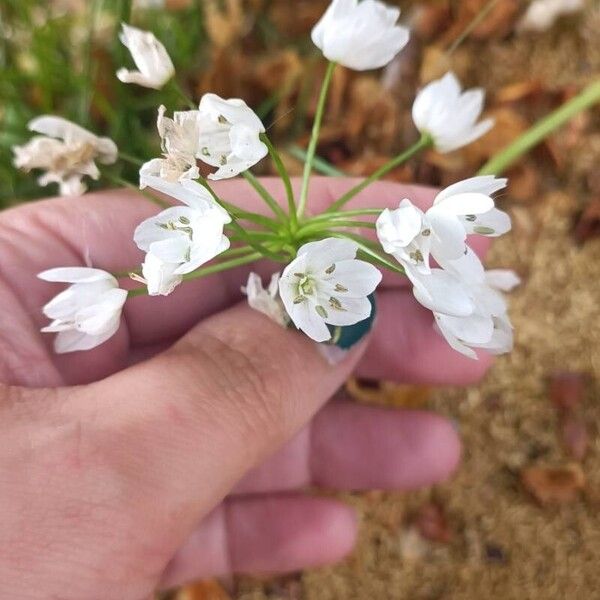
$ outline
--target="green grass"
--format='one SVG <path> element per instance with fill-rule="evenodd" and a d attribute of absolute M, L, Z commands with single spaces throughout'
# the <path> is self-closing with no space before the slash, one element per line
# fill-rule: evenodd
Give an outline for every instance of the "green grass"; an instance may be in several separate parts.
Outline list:
<path fill-rule="evenodd" d="M 38 115 L 48 113 L 66 117 L 97 133 L 111 137 L 123 152 L 145 159 L 156 156 L 159 151 L 155 129 L 156 109 L 162 102 L 169 108 L 181 108 L 174 91 L 155 91 L 120 83 L 113 74 L 121 66 L 133 66 L 130 55 L 117 39 L 121 20 L 154 32 L 167 48 L 177 69 L 179 81 L 185 83 L 205 65 L 208 44 L 203 25 L 202 0 L 196 0 L 189 8 L 174 12 L 163 10 L 138 10 L 131 16 L 131 0 L 86 0 L 81 11 L 58 10 L 49 0 L 3 0 L 0 4 L 0 208 L 25 200 L 51 195 L 57 190 L 54 186 L 39 188 L 36 183 L 37 173 L 26 174 L 17 171 L 12 164 L 12 145 L 25 143 L 32 135 L 27 129 L 28 120 Z M 121 175 L 132 182 L 136 180 L 136 168 L 123 164 Z M 101 186 L 102 182 L 90 184 L 91 188 Z"/>

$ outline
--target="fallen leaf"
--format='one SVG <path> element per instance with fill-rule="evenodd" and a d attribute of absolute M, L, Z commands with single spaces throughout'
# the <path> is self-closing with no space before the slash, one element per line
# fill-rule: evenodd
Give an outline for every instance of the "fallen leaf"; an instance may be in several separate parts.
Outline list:
<path fill-rule="evenodd" d="M 218 581 L 214 580 L 206 580 L 185 586 L 176 593 L 174 600 L 232 600 L 230 595 L 225 591 Z"/>
<path fill-rule="evenodd" d="M 494 39 L 500 39 L 505 37 L 514 30 L 520 6 L 519 0 L 502 0 L 495 2 L 489 12 L 470 34 L 473 39 L 485 40 Z"/>
<path fill-rule="evenodd" d="M 506 85 L 495 92 L 493 99 L 495 104 L 514 102 L 538 94 L 543 90 L 540 80 L 527 80 Z"/>
<path fill-rule="evenodd" d="M 567 451 L 573 459 L 579 461 L 583 460 L 587 452 L 589 444 L 589 436 L 586 424 L 579 416 L 569 414 L 564 417 L 561 422 L 561 435 L 563 443 Z"/>
<path fill-rule="evenodd" d="M 600 198 L 596 198 L 588 203 L 577 219 L 572 234 L 576 242 L 581 245 L 590 240 L 600 235 Z"/>
<path fill-rule="evenodd" d="M 577 408 L 580 404 L 584 396 L 586 383 L 584 374 L 576 372 L 564 371 L 557 371 L 550 376 L 549 387 L 549 398 L 556 408 L 566 411 L 571 411 Z"/>
<path fill-rule="evenodd" d="M 580 492 L 584 489 L 586 480 L 581 466 L 575 463 L 571 463 L 563 466 L 557 467 L 531 466 L 521 471 L 521 481 L 526 490 L 531 494 L 540 505 L 555 505 L 573 503 L 579 496 Z"/>
<path fill-rule="evenodd" d="M 511 199 L 523 202 L 529 202 L 537 199 L 540 189 L 540 175 L 539 170 L 535 168 L 528 162 L 523 161 L 510 169 L 506 174 L 509 180 L 509 185 L 508 192 Z"/>
<path fill-rule="evenodd" d="M 444 512 L 441 506 L 436 503 L 431 502 L 425 504 L 420 507 L 416 515 L 413 523 L 423 538 L 433 541 L 443 543 L 449 543 L 452 537 L 452 533 Z"/>

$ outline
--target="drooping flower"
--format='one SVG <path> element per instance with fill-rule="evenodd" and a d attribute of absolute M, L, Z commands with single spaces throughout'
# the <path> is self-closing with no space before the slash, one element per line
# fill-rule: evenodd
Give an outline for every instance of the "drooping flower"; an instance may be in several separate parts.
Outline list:
<path fill-rule="evenodd" d="M 269 285 L 267 289 L 263 288 L 262 280 L 258 274 L 251 272 L 248 277 L 246 286 L 242 286 L 242 291 L 247 297 L 249 306 L 269 317 L 270 319 L 283 326 L 287 325 L 289 319 L 279 295 L 279 285 L 280 273 L 274 273 L 271 278 Z"/>
<path fill-rule="evenodd" d="M 143 165 L 140 170 L 140 187 L 145 187 L 145 175 L 151 175 L 160 177 L 168 181 L 173 182 L 184 179 L 197 179 L 199 175 L 199 170 L 196 163 L 196 156 L 199 145 L 199 134 L 198 111 L 187 111 L 175 112 L 173 120 L 164 116 L 166 109 L 162 104 L 158 109 L 157 127 L 161 140 L 161 147 L 164 157 L 153 159 Z"/>
<path fill-rule="evenodd" d="M 467 145 L 485 134 L 494 124 L 493 119 L 478 120 L 481 114 L 485 95 L 483 89 L 475 88 L 462 92 L 460 83 L 453 73 L 449 72 L 445 76 L 426 85 L 417 95 L 412 107 L 412 116 L 416 127 L 421 133 L 430 135 L 433 139 L 435 147 L 439 152 L 446 153 Z"/>
<path fill-rule="evenodd" d="M 431 275 L 425 275 L 408 270 L 407 273 L 414 285 L 413 291 L 417 300 L 433 312 L 437 327 L 452 348 L 471 358 L 478 358 L 474 349 L 484 349 L 493 354 L 498 354 L 510 351 L 513 342 L 512 327 L 507 312 L 507 304 L 500 291 L 509 291 L 519 284 L 519 279 L 514 272 L 506 270 L 486 271 L 477 256 L 469 249 L 461 259 L 445 262 L 442 269 L 432 269 Z M 448 305 L 450 297 L 454 302 L 453 306 Z"/>
<path fill-rule="evenodd" d="M 53 321 L 50 325 L 42 328 L 42 332 L 57 332 L 53 347 L 58 354 L 82 350 L 88 350 L 102 344 L 116 333 L 119 327 L 122 308 L 127 297 L 127 291 L 119 288 L 117 280 L 109 273 L 99 269 L 83 267 L 52 268 L 37 275 L 43 281 L 71 283 L 68 288 L 56 296 L 43 307 L 44 314 Z"/>
<path fill-rule="evenodd" d="M 209 165 L 218 167 L 217 171 L 207 176 L 215 180 L 233 177 L 246 170 L 262 159 L 268 152 L 267 146 L 260 140 L 260 134 L 266 130 L 257 115 L 240 99 L 223 99 L 215 94 L 209 93 L 202 97 L 199 107 L 199 150 L 197 157 Z"/>
<path fill-rule="evenodd" d="M 436 197 L 433 204 L 425 213 L 415 206 L 407 198 L 401 201 L 398 209 L 383 211 L 377 220 L 377 235 L 385 251 L 393 255 L 402 264 L 412 266 L 425 273 L 430 273 L 429 258 L 430 254 L 437 262 L 461 258 L 465 251 L 467 234 L 477 234 L 492 237 L 501 235 L 509 231 L 511 227 L 510 217 L 506 213 L 495 208 L 491 194 L 506 186 L 507 180 L 488 176 L 478 176 L 454 184 L 441 191 Z"/>
<path fill-rule="evenodd" d="M 107 137 L 99 137 L 76 124 L 60 117 L 45 115 L 36 118 L 29 122 L 28 127 L 31 131 L 42 134 L 33 138 L 25 145 L 13 147 L 15 156 L 14 161 L 15 166 L 27 172 L 33 169 L 40 169 L 46 171 L 38 180 L 39 185 L 45 186 L 51 183 L 59 183 L 59 193 L 64 196 L 74 196 L 83 194 L 88 189 L 81 179 L 85 176 L 98 180 L 100 173 L 95 163 L 95 159 L 104 164 L 111 164 L 116 161 L 118 153 L 117 145 Z"/>
<path fill-rule="evenodd" d="M 146 284 L 148 293 L 151 296 L 161 295 L 166 296 L 173 292 L 176 287 L 181 283 L 183 276 L 175 273 L 180 263 L 175 263 L 165 262 L 150 252 L 148 252 L 142 264 L 142 275 L 140 276 L 135 273 L 130 274 L 131 279 Z"/>
<path fill-rule="evenodd" d="M 129 50 L 138 70 L 134 72 L 123 67 L 117 71 L 116 75 L 119 80 L 125 83 L 133 83 L 145 87 L 156 89 L 162 88 L 167 81 L 171 79 L 175 72 L 174 66 L 163 44 L 157 39 L 153 33 L 142 30 L 123 23 L 120 35 L 120 40 Z"/>
<path fill-rule="evenodd" d="M 173 206 L 142 222 L 134 231 L 134 241 L 140 249 L 152 255 L 151 262 L 147 268 L 150 272 L 158 268 L 162 269 L 161 277 L 168 273 L 169 281 L 173 281 L 173 276 L 188 274 L 230 247 L 229 239 L 223 233 L 224 225 L 232 220 L 225 210 L 215 202 L 205 188 L 196 182 L 187 180 L 177 183 L 170 183 L 156 177 L 149 177 L 145 180 L 149 186 L 182 202 L 186 206 Z M 160 265 L 154 258 L 164 263 L 176 266 L 172 269 Z M 170 285 L 164 286 L 159 289 L 169 289 Z"/>
<path fill-rule="evenodd" d="M 356 259 L 358 245 L 351 240 L 334 238 L 304 244 L 298 251 L 297 257 L 284 269 L 279 284 L 279 291 L 286 310 L 296 327 L 318 342 L 324 342 L 332 337 L 326 324 L 341 326 L 353 325 L 369 317 L 371 310 L 371 304 L 368 297 L 375 289 L 381 280 L 381 273 L 369 263 Z"/>
<path fill-rule="evenodd" d="M 376 0 L 333 0 L 325 13 L 313 29 L 311 35 L 312 41 L 323 53 L 328 60 L 339 63 L 354 70 L 366 70 L 379 68 L 389 63 L 400 50 L 407 44 L 409 37 L 409 29 L 396 24 L 401 11 Z"/>

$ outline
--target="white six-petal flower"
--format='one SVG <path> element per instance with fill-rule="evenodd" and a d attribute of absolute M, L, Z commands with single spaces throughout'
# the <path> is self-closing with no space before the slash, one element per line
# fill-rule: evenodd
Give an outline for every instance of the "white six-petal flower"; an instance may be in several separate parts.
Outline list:
<path fill-rule="evenodd" d="M 412 107 L 412 116 L 417 129 L 423 134 L 427 134 L 432 137 L 437 150 L 444 153 L 452 151 L 468 144 L 482 136 L 493 126 L 493 119 L 487 119 L 477 122 L 481 114 L 485 95 L 483 90 L 479 88 L 467 90 L 462 92 L 460 84 L 455 75 L 449 71 L 445 76 L 426 85 L 417 95 Z"/>
<path fill-rule="evenodd" d="M 54 182 L 59 184 L 60 195 L 71 196 L 84 194 L 87 188 L 81 179 L 85 176 L 98 180 L 100 173 L 94 161 L 97 160 L 104 164 L 112 164 L 117 160 L 118 148 L 113 141 L 105 137 L 99 137 L 76 124 L 63 118 L 50 115 L 45 115 L 36 118 L 29 122 L 28 127 L 31 131 L 42 134 L 31 139 L 26 145 L 13 147 L 15 155 L 14 162 L 15 166 L 26 171 L 41 169 L 47 172 L 38 179 L 39 184 L 44 186 Z"/>
<path fill-rule="evenodd" d="M 396 24 L 401 11 L 376 0 L 333 0 L 322 17 L 313 29 L 311 35 L 313 43 L 320 49 L 328 60 L 336 62 L 355 70 L 366 70 L 379 68 L 389 63 L 400 50 L 407 44 L 409 37 L 409 30 L 405 27 Z"/>
<path fill-rule="evenodd" d="M 424 213 L 407 199 L 401 201 L 398 209 L 383 211 L 377 220 L 377 235 L 385 251 L 391 254 L 404 265 L 408 265 L 428 274 L 430 269 L 429 260 L 430 254 L 437 262 L 461 258 L 465 251 L 467 234 L 476 234 L 494 237 L 508 232 L 511 227 L 510 217 L 506 213 L 495 208 L 491 194 L 505 187 L 507 180 L 488 176 L 478 176 L 454 184 L 441 191 L 436 197 L 432 206 Z"/>
<path fill-rule="evenodd" d="M 57 332 L 53 347 L 58 354 L 82 350 L 88 350 L 102 344 L 116 333 L 119 327 L 122 308 L 127 297 L 127 291 L 119 288 L 117 280 L 109 273 L 99 269 L 83 267 L 67 267 L 51 269 L 41 273 L 37 276 L 44 281 L 70 283 L 68 288 L 56 296 L 44 306 L 43 313 L 52 320 L 51 324 L 43 328 L 41 332 Z"/>
<path fill-rule="evenodd" d="M 298 250 L 297 257 L 284 269 L 279 284 L 280 296 L 289 315 L 295 326 L 317 342 L 324 342 L 332 337 L 327 324 L 341 326 L 353 325 L 369 317 L 371 310 L 371 304 L 368 297 L 375 289 L 381 280 L 381 273 L 369 263 L 356 259 L 357 244 L 351 240 L 334 238 L 329 238 L 324 240 L 307 243 Z"/>
<path fill-rule="evenodd" d="M 289 319 L 279 295 L 279 285 L 280 273 L 274 273 L 271 278 L 268 288 L 264 289 L 261 278 L 258 274 L 251 272 L 248 277 L 246 286 L 242 286 L 242 291 L 247 297 L 249 306 L 269 317 L 270 319 L 283 326 L 287 325 Z"/>
<path fill-rule="evenodd" d="M 125 83 L 133 83 L 144 87 L 159 89 L 175 74 L 175 68 L 163 44 L 156 38 L 154 34 L 123 23 L 120 35 L 120 40 L 129 50 L 138 70 L 134 72 L 123 67 L 117 71 L 116 75 L 119 80 Z"/>
<path fill-rule="evenodd" d="M 229 240 L 223 233 L 224 224 L 231 222 L 231 218 L 225 210 L 216 203 L 204 187 L 196 182 L 187 180 L 177 183 L 171 183 L 156 177 L 146 177 L 147 185 L 184 203 L 186 206 L 173 206 L 142 222 L 134 231 L 134 241 L 140 249 L 152 255 L 149 264 L 147 256 L 145 280 L 156 280 L 160 282 L 155 289 L 161 294 L 166 290 L 172 291 L 176 281 L 175 277 L 189 273 L 229 248 Z M 163 263 L 175 266 L 167 268 Z"/>

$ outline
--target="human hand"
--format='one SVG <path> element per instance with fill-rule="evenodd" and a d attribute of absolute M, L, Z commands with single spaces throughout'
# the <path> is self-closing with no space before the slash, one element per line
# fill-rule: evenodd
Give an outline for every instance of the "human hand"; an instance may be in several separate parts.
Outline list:
<path fill-rule="evenodd" d="M 388 411 L 339 401 L 323 406 L 353 371 L 363 376 L 424 383 L 466 384 L 480 379 L 490 362 L 485 355 L 477 363 L 456 354 L 432 328 L 431 314 L 414 301 L 409 288 L 385 278 L 378 297 L 378 319 L 367 346 L 362 341 L 336 364 L 330 364 L 307 337 L 282 329 L 240 301 L 247 270 L 233 271 L 187 283 L 167 298 L 138 297 L 127 302 L 120 332 L 93 351 L 54 356 L 49 337 L 38 333 L 44 323 L 41 307 L 57 290 L 34 275 L 54 265 L 89 265 L 118 272 L 140 262 L 140 253 L 131 240 L 135 224 L 157 211 L 148 201 L 130 192 L 95 193 L 80 199 L 54 199 L 0 213 L 0 382 L 0 491 L 0 597 L 118 600 L 137 600 L 149 597 L 155 589 L 197 578 L 242 571 L 271 572 L 291 570 L 337 560 L 351 549 L 357 527 L 351 510 L 335 500 L 311 497 L 300 491 L 309 484 L 338 489 L 411 489 L 448 477 L 458 462 L 460 447 L 454 428 L 440 417 L 420 411 Z M 430 203 L 434 192 L 421 188 L 376 183 L 353 202 L 393 207 L 404 195 L 423 205 Z M 347 180 L 314 179 L 311 203 L 325 205 L 353 184 Z M 258 210 L 258 202 L 242 182 L 228 181 L 215 186 L 224 199 L 248 196 L 247 206 Z M 281 199 L 280 181 L 266 182 Z M 264 263 L 263 274 L 276 270 Z"/>

